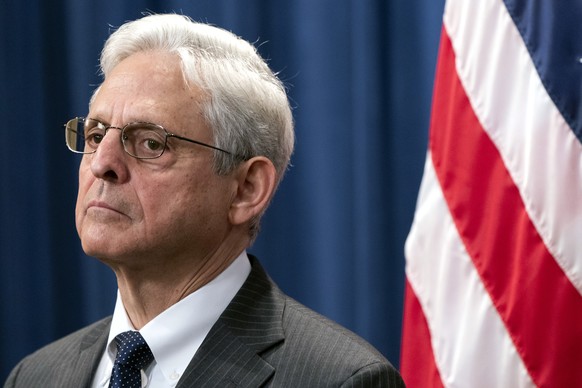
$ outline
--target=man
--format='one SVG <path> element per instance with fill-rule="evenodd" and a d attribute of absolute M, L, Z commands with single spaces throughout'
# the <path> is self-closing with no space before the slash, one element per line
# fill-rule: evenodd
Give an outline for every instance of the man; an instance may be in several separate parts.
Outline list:
<path fill-rule="evenodd" d="M 256 259 L 245 254 L 256 235 L 260 219 L 288 165 L 294 142 L 292 116 L 283 86 L 250 44 L 223 30 L 176 15 L 152 15 L 123 25 L 107 40 L 100 60 L 105 82 L 94 92 L 87 117 L 71 119 L 66 125 L 67 146 L 73 151 L 84 154 L 79 169 L 79 188 L 75 221 L 84 251 L 110 266 L 118 279 L 118 297 L 113 315 L 51 344 L 24 359 L 12 370 L 5 387 L 104 387 L 108 386 L 187 387 L 215 386 L 274 387 L 403 386 L 402 379 L 386 359 L 362 339 L 285 296 L 267 276 Z"/>

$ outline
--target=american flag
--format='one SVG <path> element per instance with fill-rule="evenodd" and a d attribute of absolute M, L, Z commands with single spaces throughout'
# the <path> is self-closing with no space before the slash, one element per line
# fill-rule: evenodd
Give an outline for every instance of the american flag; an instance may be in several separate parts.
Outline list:
<path fill-rule="evenodd" d="M 445 5 L 434 91 L 428 152 L 414 220 L 405 248 L 407 281 L 401 361 L 401 372 L 408 387 L 582 387 L 582 0 L 448 0 Z"/>

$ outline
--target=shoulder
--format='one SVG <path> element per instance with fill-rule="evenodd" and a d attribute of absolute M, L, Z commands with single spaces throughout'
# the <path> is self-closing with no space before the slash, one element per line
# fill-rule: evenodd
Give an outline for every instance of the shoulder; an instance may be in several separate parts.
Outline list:
<path fill-rule="evenodd" d="M 273 374 L 270 378 L 269 386 L 278 387 L 338 387 L 342 386 L 397 387 L 403 386 L 400 375 L 384 356 L 362 338 L 345 328 L 310 309 L 283 293 L 270 278 L 255 257 L 250 256 L 252 269 L 250 275 L 221 317 L 205 341 L 208 348 L 212 349 L 219 344 L 224 347 L 228 346 L 225 338 L 237 337 L 237 346 L 243 343 L 256 354 L 260 356 L 273 370 Z M 238 347 L 228 352 L 228 356 L 217 355 L 217 358 L 232 356 Z"/>
<path fill-rule="evenodd" d="M 274 367 L 275 372 L 269 386 L 278 387 L 403 387 L 404 383 L 398 372 L 382 354 L 358 335 L 298 302 L 281 291 L 259 265 L 256 259 L 252 257 L 253 272 L 244 288 L 254 290 L 253 298 L 248 298 L 247 306 L 255 305 L 254 309 L 250 307 L 244 312 L 253 317 L 253 326 L 258 327 L 257 322 L 261 322 L 262 333 L 278 332 L 281 340 L 273 343 L 271 347 L 261 350 L 262 357 Z"/>
<path fill-rule="evenodd" d="M 93 345 L 99 338 L 108 333 L 109 326 L 111 321 L 111 317 L 108 317 L 76 331 L 49 344 L 41 348 L 27 357 L 26 359 L 36 359 L 51 358 L 55 354 L 63 355 L 70 353 L 77 353 L 86 347 Z"/>
<path fill-rule="evenodd" d="M 23 359 L 11 372 L 5 386 L 10 387 L 40 386 L 44 383 L 58 381 L 57 376 L 65 376 L 70 373 L 79 374 L 74 368 L 74 366 L 82 367 L 86 370 L 91 368 L 94 360 L 103 350 L 106 340 L 111 318 L 108 317 L 70 334 L 41 348 Z M 86 366 L 84 361 L 89 362 Z"/>
<path fill-rule="evenodd" d="M 282 321 L 285 338 L 278 351 L 273 353 L 273 357 L 276 364 L 277 375 L 276 379 L 283 381 L 299 380 L 300 386 L 359 386 L 392 387 L 404 386 L 400 376 L 396 370 L 382 354 L 366 341 L 351 331 L 310 309 L 291 298 L 282 294 L 285 301 L 285 306 Z"/>
<path fill-rule="evenodd" d="M 383 361 L 387 360 L 374 347 L 356 334 L 333 321 L 303 305 L 290 297 L 283 295 L 285 299 L 285 306 L 283 316 L 283 327 L 285 331 L 285 338 L 295 344 L 300 345 L 315 344 L 320 351 L 338 352 L 349 351 L 372 361 L 374 360 Z M 323 348 L 318 347 L 323 344 Z"/>

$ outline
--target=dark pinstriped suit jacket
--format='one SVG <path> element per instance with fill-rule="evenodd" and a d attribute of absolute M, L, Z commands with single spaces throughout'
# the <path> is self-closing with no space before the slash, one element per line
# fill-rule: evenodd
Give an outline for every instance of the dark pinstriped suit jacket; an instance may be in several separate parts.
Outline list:
<path fill-rule="evenodd" d="M 211 330 L 184 373 L 176 387 L 404 387 L 401 377 L 388 361 L 372 347 L 354 334 L 309 309 L 283 294 L 268 277 L 256 259 L 251 257 L 252 271 L 241 289 Z M 111 318 L 109 317 L 46 346 L 23 360 L 15 367 L 5 384 L 5 388 L 11 387 L 76 388 L 89 386 L 107 341 Z"/>

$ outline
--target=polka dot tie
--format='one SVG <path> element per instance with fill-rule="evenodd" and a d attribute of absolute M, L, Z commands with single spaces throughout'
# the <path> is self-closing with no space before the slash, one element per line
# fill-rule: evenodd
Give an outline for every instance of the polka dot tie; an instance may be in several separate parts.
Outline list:
<path fill-rule="evenodd" d="M 153 355 L 148 345 L 138 331 L 126 331 L 116 336 L 115 340 L 118 352 L 114 364 L 109 387 L 112 388 L 141 388 L 141 375 L 140 370 L 146 368 L 153 359 Z"/>

